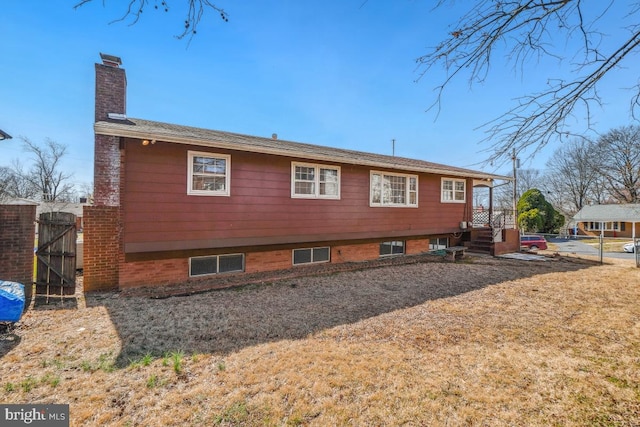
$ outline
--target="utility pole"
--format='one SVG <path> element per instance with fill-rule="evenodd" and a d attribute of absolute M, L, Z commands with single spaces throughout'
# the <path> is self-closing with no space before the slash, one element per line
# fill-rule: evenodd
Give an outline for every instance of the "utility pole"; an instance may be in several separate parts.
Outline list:
<path fill-rule="evenodd" d="M 519 160 L 516 156 L 515 147 L 512 152 L 513 176 L 513 210 L 514 220 L 516 224 L 517 229 L 517 169 L 519 166 Z"/>
<path fill-rule="evenodd" d="M 395 139 L 392 139 L 392 156 L 395 157 Z"/>

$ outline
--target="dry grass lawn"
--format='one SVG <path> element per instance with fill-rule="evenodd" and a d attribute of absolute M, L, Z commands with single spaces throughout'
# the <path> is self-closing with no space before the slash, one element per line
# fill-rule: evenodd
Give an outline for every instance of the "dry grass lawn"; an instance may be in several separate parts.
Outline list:
<path fill-rule="evenodd" d="M 622 261 L 602 266 L 574 258 L 552 258 L 545 262 L 496 259 L 486 257 L 455 263 L 425 262 L 282 280 L 182 297 L 155 299 L 110 293 L 81 295 L 70 305 L 36 306 L 26 312 L 13 335 L 0 338 L 0 401 L 4 403 L 70 403 L 71 425 L 164 426 L 205 425 L 424 426 L 640 426 L 640 270 Z"/>

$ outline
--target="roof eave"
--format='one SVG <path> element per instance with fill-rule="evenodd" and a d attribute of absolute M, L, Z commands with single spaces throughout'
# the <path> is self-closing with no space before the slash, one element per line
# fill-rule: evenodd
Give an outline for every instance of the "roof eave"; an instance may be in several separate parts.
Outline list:
<path fill-rule="evenodd" d="M 108 122 L 95 122 L 94 127 L 95 133 L 100 135 L 141 139 L 154 139 L 160 141 L 181 144 L 220 148 L 240 151 L 291 157 L 330 162 L 337 162 L 345 164 L 361 165 L 415 172 L 429 173 L 447 176 L 465 177 L 486 180 L 501 180 L 512 181 L 512 177 L 490 174 L 458 171 L 454 170 L 395 164 L 391 162 L 379 162 L 367 160 L 355 160 L 349 157 L 334 156 L 296 151 L 284 148 L 276 149 L 268 147 L 254 146 L 243 147 L 237 144 L 217 140 L 213 141 L 209 139 L 176 135 L 177 134 L 145 130 L 138 131 L 135 127 L 124 129 L 121 124 Z"/>

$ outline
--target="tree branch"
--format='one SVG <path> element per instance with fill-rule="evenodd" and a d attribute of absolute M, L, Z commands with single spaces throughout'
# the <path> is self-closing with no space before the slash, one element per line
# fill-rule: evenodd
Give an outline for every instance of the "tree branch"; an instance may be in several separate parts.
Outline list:
<path fill-rule="evenodd" d="M 464 15 L 442 43 L 417 59 L 418 82 L 436 67 L 441 67 L 446 73 L 442 83 L 435 87 L 436 97 L 429 109 L 437 108 L 439 112 L 444 91 L 459 74 L 468 74 L 470 85 L 484 82 L 496 55 L 502 56 L 522 73 L 532 59 L 546 57 L 561 59 L 567 54 L 552 49 L 559 46 L 557 40 L 579 40 L 574 73 L 578 77 L 572 80 L 550 79 L 548 89 L 517 99 L 517 105 L 497 118 L 483 125 L 488 135 L 483 142 L 491 142 L 489 161 L 499 163 L 510 159 L 514 149 L 518 152 L 532 147 L 534 154 L 555 138 L 565 138 L 568 134 L 567 121 L 581 105 L 587 111 L 587 126 L 590 127 L 591 107 L 602 103 L 597 88 L 601 79 L 619 66 L 624 59 L 637 52 L 640 45 L 640 26 L 632 25 L 628 39 L 610 54 L 603 54 L 600 44 L 605 35 L 593 29 L 597 21 L 612 10 L 613 0 L 605 4 L 601 13 L 587 21 L 584 13 L 582 0 L 482 0 L 475 3 L 468 13 Z M 632 115 L 640 108 L 640 81 L 631 99 Z M 440 0 L 437 8 L 453 0 Z M 639 13 L 640 6 L 636 6 L 629 14 Z"/>
<path fill-rule="evenodd" d="M 205 11 L 208 9 L 215 11 L 220 17 L 221 21 L 228 22 L 229 15 L 225 10 L 209 0 L 175 0 L 182 2 L 186 5 L 186 11 L 184 11 L 184 27 L 175 38 L 182 39 L 188 36 L 189 40 L 197 33 L 197 29 L 202 21 Z M 140 21 L 144 11 L 151 7 L 155 10 L 170 11 L 169 0 L 129 0 L 125 13 L 120 17 L 110 22 L 110 24 L 131 19 L 130 25 L 134 25 Z M 95 1 L 93 0 L 82 0 L 74 5 L 74 10 L 88 3 Z M 103 0 L 103 6 L 107 1 Z M 149 4 L 153 1 L 153 5 Z"/>

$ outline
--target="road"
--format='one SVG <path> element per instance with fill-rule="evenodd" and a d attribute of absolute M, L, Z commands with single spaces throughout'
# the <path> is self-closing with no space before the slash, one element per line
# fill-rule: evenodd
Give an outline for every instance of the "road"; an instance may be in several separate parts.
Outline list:
<path fill-rule="evenodd" d="M 599 252 L 598 248 L 578 240 L 571 239 L 551 238 L 547 238 L 548 242 L 557 245 L 557 252 L 562 253 L 582 254 L 599 257 Z M 626 253 L 621 251 L 619 252 L 604 252 L 603 256 L 609 258 L 613 258 L 633 260 L 635 259 L 635 254 L 631 253 Z"/>

